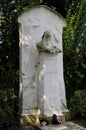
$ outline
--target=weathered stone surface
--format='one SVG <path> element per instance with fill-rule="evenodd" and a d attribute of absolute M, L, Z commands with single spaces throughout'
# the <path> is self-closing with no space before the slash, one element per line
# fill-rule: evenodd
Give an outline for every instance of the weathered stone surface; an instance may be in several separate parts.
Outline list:
<path fill-rule="evenodd" d="M 48 114 L 48 116 L 50 116 L 55 112 L 59 115 L 61 115 L 63 111 L 66 111 L 66 105 L 65 88 L 63 72 L 63 58 L 62 37 L 62 30 L 63 28 L 66 24 L 64 19 L 60 14 L 46 6 L 37 6 L 29 9 L 19 16 L 18 21 L 20 25 L 19 31 L 20 43 L 19 45 L 20 49 L 20 99 L 20 107 L 19 111 L 20 115 L 30 115 L 37 112 L 35 111 L 40 108 L 41 112 L 41 113 Z M 47 31 L 50 32 L 51 37 L 51 41 L 50 42 L 52 43 L 53 47 L 51 47 L 47 46 L 49 50 L 50 49 L 51 49 L 49 54 L 45 53 L 46 54 L 38 53 L 41 51 L 38 51 L 37 44 L 38 43 L 42 40 L 43 33 Z M 62 51 L 60 53 L 56 53 L 57 49 L 57 48 Z M 53 52 L 52 49 L 50 48 L 53 48 Z M 54 54 L 56 55 L 51 55 Z"/>
<path fill-rule="evenodd" d="M 40 58 L 39 73 L 39 99 L 38 97 L 39 101 L 39 108 L 45 112 L 43 113 L 49 116 L 51 116 L 54 114 L 52 113 L 57 113 L 58 115 L 62 115 L 62 109 L 64 109 L 65 111 L 65 109 L 62 103 L 66 104 L 65 93 L 64 87 L 63 76 L 62 74 L 60 75 L 61 81 L 60 83 L 59 78 L 58 63 L 57 61 L 58 55 L 46 55 L 46 53 L 42 53 L 41 55 L 40 53 Z"/>

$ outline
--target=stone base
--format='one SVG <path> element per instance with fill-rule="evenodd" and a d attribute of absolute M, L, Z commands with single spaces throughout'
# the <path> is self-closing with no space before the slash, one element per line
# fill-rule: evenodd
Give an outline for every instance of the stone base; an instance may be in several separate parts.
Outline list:
<path fill-rule="evenodd" d="M 71 119 L 71 115 L 69 110 L 62 112 L 64 116 L 65 120 L 66 121 L 70 121 Z"/>
<path fill-rule="evenodd" d="M 40 126 L 38 130 L 86 130 L 86 129 L 74 123 L 70 122 L 65 122 L 60 125 L 54 125 L 50 124 L 46 126 L 42 126 L 44 127 Z"/>
<path fill-rule="evenodd" d="M 21 116 L 20 119 L 20 125 L 23 126 L 32 125 L 37 126 L 39 123 L 39 117 L 38 119 L 37 115 L 24 115 L 26 116 Z"/>
<path fill-rule="evenodd" d="M 66 109 L 67 110 L 62 111 L 62 114 L 57 114 L 57 116 L 59 116 L 61 118 L 62 122 L 70 121 L 71 120 L 71 116 L 70 111 Z M 49 120 L 53 119 L 51 118 L 53 117 L 49 117 Z"/>
<path fill-rule="evenodd" d="M 31 124 L 32 125 L 37 126 L 39 124 L 39 120 L 40 110 L 39 109 L 35 109 L 31 111 L 31 110 L 28 111 L 32 113 L 28 114 L 23 114 L 21 115 L 20 113 L 20 125 L 23 126 Z"/>
<path fill-rule="evenodd" d="M 20 116 L 20 125 L 22 126 L 26 126 L 32 124 L 30 125 L 38 126 L 40 123 L 39 117 L 41 117 L 39 116 L 43 117 L 43 114 L 39 115 L 38 111 L 37 113 L 32 115 L 28 115 Z M 64 114 L 60 116 L 59 117 L 61 118 L 62 122 L 69 121 L 71 120 L 70 111 L 66 110 L 68 111 L 61 112 Z M 50 125 L 51 123 L 52 117 L 47 117 L 49 121 Z M 47 116 L 47 115 L 46 114 L 46 116 Z"/>

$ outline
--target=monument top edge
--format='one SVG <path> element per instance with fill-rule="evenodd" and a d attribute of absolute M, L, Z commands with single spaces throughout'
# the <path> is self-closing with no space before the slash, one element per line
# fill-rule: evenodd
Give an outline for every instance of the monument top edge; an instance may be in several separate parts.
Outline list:
<path fill-rule="evenodd" d="M 18 19 L 19 22 L 19 18 L 23 16 L 23 14 L 37 8 L 44 8 L 50 10 L 51 12 L 56 14 L 57 15 L 66 23 L 66 21 L 64 17 L 54 9 L 46 5 L 35 5 L 37 6 L 28 7 L 27 6 L 19 16 Z"/>

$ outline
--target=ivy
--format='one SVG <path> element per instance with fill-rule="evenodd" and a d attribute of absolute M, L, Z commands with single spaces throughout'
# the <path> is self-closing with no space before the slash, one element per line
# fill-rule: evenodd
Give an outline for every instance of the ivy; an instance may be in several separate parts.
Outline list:
<path fill-rule="evenodd" d="M 73 3 L 70 7 L 70 9 L 67 15 L 66 22 L 67 20 L 67 26 L 64 30 L 63 36 L 64 36 L 63 42 L 64 50 L 64 69 L 66 88 L 67 92 L 68 106 L 70 106 L 70 102 L 72 95 L 73 97 L 74 92 L 80 89 L 81 90 L 82 90 L 86 89 L 86 84 L 85 80 L 86 74 L 86 61 L 85 63 L 86 55 L 86 38 L 85 34 L 86 30 L 86 12 L 85 14 L 86 8 L 86 1 L 79 0 L 77 3 L 73 2 Z"/>

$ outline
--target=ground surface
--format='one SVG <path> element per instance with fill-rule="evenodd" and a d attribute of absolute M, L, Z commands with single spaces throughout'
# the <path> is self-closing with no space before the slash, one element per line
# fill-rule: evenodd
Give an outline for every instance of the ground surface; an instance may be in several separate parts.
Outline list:
<path fill-rule="evenodd" d="M 35 127 L 31 126 L 27 126 L 20 128 L 16 128 L 18 127 L 14 128 L 13 127 L 11 128 L 6 128 L 4 125 L 4 128 L 0 128 L 0 130 L 86 130 L 86 129 L 85 125 L 83 128 L 83 125 L 79 125 L 74 122 L 69 121 L 71 122 L 67 122 L 60 124 L 62 125 L 54 125 L 50 124 L 46 126 Z"/>
<path fill-rule="evenodd" d="M 86 130 L 86 128 L 83 127 L 72 122 L 66 122 L 64 123 L 60 124 L 62 125 L 50 125 L 42 127 L 41 128 L 40 126 L 41 130 Z"/>
<path fill-rule="evenodd" d="M 86 128 L 86 121 L 80 120 L 73 120 L 72 122 L 81 126 Z"/>

